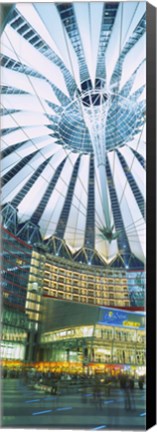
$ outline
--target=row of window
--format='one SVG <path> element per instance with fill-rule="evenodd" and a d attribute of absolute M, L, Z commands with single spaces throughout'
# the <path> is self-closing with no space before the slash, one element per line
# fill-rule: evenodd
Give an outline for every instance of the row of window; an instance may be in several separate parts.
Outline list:
<path fill-rule="evenodd" d="M 2 332 L 1 337 L 2 340 L 11 341 L 25 342 L 27 338 L 27 333 L 22 329 L 15 327 L 11 326 L 7 326 L 5 324 L 2 328 Z"/>
<path fill-rule="evenodd" d="M 94 276 L 89 276 L 88 274 L 80 273 L 76 274 L 65 270 L 64 272 L 59 268 L 52 268 L 48 270 L 50 271 L 45 270 L 44 275 L 45 279 L 61 282 L 62 283 L 67 282 L 74 283 L 77 285 L 81 283 L 86 283 L 91 284 L 91 287 L 96 284 L 100 284 L 100 285 L 104 284 L 119 285 L 125 285 L 128 283 L 131 285 L 139 286 L 138 285 L 137 277 L 129 275 L 129 280 L 123 277 L 114 277 L 100 276 L 99 278 L 93 275 Z M 144 274 L 143 276 L 140 280 L 140 286 L 144 284 Z"/>
<path fill-rule="evenodd" d="M 96 352 L 95 355 L 94 361 L 99 363 L 103 362 L 108 363 L 127 364 L 145 365 L 145 355 L 144 351 L 137 351 L 137 352 L 134 350 L 125 350 L 113 349 L 113 354 L 111 354 L 111 352 L 106 353 L 100 352 L 102 353 Z"/>
<path fill-rule="evenodd" d="M 68 345 L 68 340 L 73 340 L 73 344 L 76 338 L 82 338 L 93 337 L 95 342 L 96 339 L 103 340 L 104 342 L 115 341 L 113 342 L 127 343 L 129 344 L 130 342 L 136 344 L 145 346 L 145 335 L 144 331 L 141 331 L 129 329 L 121 331 L 120 329 L 116 328 L 105 329 L 93 328 L 93 326 L 87 326 L 85 327 L 81 327 L 69 329 L 64 329 L 57 332 L 53 332 L 41 335 L 41 343 L 46 343 L 61 342 L 65 341 Z M 106 345 L 105 347 L 104 349 L 106 349 Z M 92 346 L 94 342 L 93 341 Z"/>
<path fill-rule="evenodd" d="M 25 347 L 24 345 L 19 343 L 17 344 L 9 342 L 2 341 L 0 347 L 1 355 L 1 359 L 5 359 L 24 360 L 25 352 Z"/>
<path fill-rule="evenodd" d="M 72 271 L 72 269 L 61 268 L 60 266 L 56 266 L 46 263 L 45 266 L 45 271 L 49 274 L 54 272 L 56 274 L 68 276 L 76 277 L 76 279 L 83 278 L 93 281 L 93 279 L 96 280 L 100 281 L 101 280 L 104 278 L 115 278 L 115 277 L 121 280 L 123 278 L 127 279 L 126 278 L 126 272 L 122 271 L 116 272 L 118 271 L 103 271 L 103 274 L 95 274 L 93 271 L 93 274 L 89 273 L 83 273 L 83 271 L 80 275 L 80 268 L 78 272 L 74 271 Z"/>
<path fill-rule="evenodd" d="M 87 359 L 89 361 L 87 362 L 104 363 L 129 364 L 143 366 L 141 365 L 145 365 L 145 354 L 144 350 L 128 349 L 121 349 L 116 347 L 110 348 L 112 347 L 100 347 L 94 347 L 91 354 L 90 353 Z M 61 349 L 59 350 L 53 347 L 53 352 L 45 352 L 44 359 L 46 361 L 80 361 L 80 356 L 83 361 L 83 357 L 77 352 L 76 348 L 70 349 L 70 351 L 65 350 Z"/>
<path fill-rule="evenodd" d="M 92 289 L 95 285 L 100 285 L 100 288 L 102 285 L 106 285 L 110 284 L 114 286 L 117 285 L 118 285 L 122 286 L 127 284 L 127 280 L 125 279 L 109 279 L 103 278 L 100 280 L 94 280 L 94 277 L 92 280 L 87 277 L 86 278 L 80 274 L 80 278 L 76 279 L 72 276 L 66 275 L 65 277 L 58 275 L 52 273 L 52 274 L 45 272 L 44 274 L 45 280 L 51 280 L 55 282 L 66 283 L 68 283 L 78 285 L 82 284 L 84 285 L 88 284 Z"/>
<path fill-rule="evenodd" d="M 145 342 L 145 334 L 143 331 L 133 330 L 132 329 L 128 330 L 122 329 L 124 330 L 110 328 L 104 329 L 96 328 L 94 334 L 96 338 L 98 338 L 106 340 L 115 340 L 121 342 L 136 342 L 142 344 L 146 343 Z"/>
<path fill-rule="evenodd" d="M 9 324 L 13 326 L 18 327 L 21 329 L 23 328 L 26 329 L 28 328 L 28 321 L 26 315 L 23 313 L 22 313 L 8 309 L 3 308 L 1 315 L 1 319 L 4 325 L 5 324 Z"/>
<path fill-rule="evenodd" d="M 57 286 L 59 287 L 53 287 L 57 289 L 49 289 L 46 287 L 44 287 L 44 292 L 47 292 L 49 295 L 54 296 L 60 296 L 60 294 L 66 295 L 67 293 L 69 296 L 69 298 L 71 298 L 75 295 L 80 296 L 85 296 L 94 298 L 98 298 L 121 299 L 125 299 L 129 298 L 129 296 L 128 292 L 112 292 L 108 290 L 108 291 L 103 290 L 103 291 L 96 290 L 94 291 L 82 289 L 79 290 L 75 288 L 71 289 L 70 287 L 63 287 Z"/>
<path fill-rule="evenodd" d="M 97 291 L 104 292 L 104 291 L 108 292 L 112 292 L 111 291 L 116 293 L 120 292 L 122 295 L 122 293 L 127 291 L 127 286 L 121 286 L 115 285 L 117 286 L 105 285 L 99 285 L 97 284 L 93 285 L 86 283 L 80 283 L 79 286 L 73 282 L 71 285 L 68 280 L 64 283 L 57 282 L 46 280 L 44 280 L 43 284 L 44 288 L 49 288 L 62 290 L 66 289 L 66 291 L 74 292 L 78 293 L 80 289 L 81 291 L 81 292 L 85 293 L 90 291 L 91 293 Z"/>
<path fill-rule="evenodd" d="M 130 306 L 130 299 L 128 298 L 120 298 L 119 300 L 116 298 L 111 300 L 111 296 L 110 299 L 107 297 L 102 298 L 102 296 L 100 297 L 89 297 L 84 295 L 80 296 L 75 294 L 70 294 L 62 292 L 55 291 L 49 290 L 45 290 L 45 293 L 50 296 L 53 297 L 60 299 L 69 300 L 76 302 L 81 302 L 89 304 L 112 306 L 121 306 L 125 307 Z"/>

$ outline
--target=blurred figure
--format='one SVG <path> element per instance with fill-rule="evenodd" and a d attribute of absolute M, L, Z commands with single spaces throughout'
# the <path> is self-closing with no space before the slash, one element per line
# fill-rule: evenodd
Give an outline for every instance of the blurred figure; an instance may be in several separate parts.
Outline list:
<path fill-rule="evenodd" d="M 139 378 L 139 389 L 141 389 L 142 391 L 144 384 L 144 378 L 145 377 L 141 376 Z"/>
<path fill-rule="evenodd" d="M 95 375 L 95 377 L 93 387 L 93 400 L 97 407 L 102 408 L 102 392 L 101 385 L 98 375 Z"/>
<path fill-rule="evenodd" d="M 57 382 L 56 377 L 52 375 L 51 380 L 51 393 L 52 395 L 56 395 L 57 393 Z"/>
<path fill-rule="evenodd" d="M 120 382 L 120 388 L 123 389 L 125 388 L 126 380 L 126 376 L 124 374 L 120 374 L 119 378 Z"/>
<path fill-rule="evenodd" d="M 128 377 L 126 375 L 124 383 L 124 402 L 125 410 L 131 410 L 131 396 L 130 385 Z"/>
<path fill-rule="evenodd" d="M 87 403 L 87 396 L 88 386 L 87 388 L 88 381 L 86 376 L 84 376 L 81 383 L 82 399 L 82 403 Z"/>
<path fill-rule="evenodd" d="M 112 380 L 110 376 L 108 376 L 107 381 L 107 396 L 110 396 L 111 394 Z"/>
<path fill-rule="evenodd" d="M 131 407 L 134 411 L 136 409 L 135 402 L 135 398 L 134 387 L 135 389 L 134 377 L 132 377 L 134 376 L 130 377 L 129 381 L 130 391 Z"/>

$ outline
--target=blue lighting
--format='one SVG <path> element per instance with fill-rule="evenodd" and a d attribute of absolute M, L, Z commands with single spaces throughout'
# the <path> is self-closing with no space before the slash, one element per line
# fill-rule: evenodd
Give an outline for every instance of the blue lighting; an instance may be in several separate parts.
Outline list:
<path fill-rule="evenodd" d="M 38 415 L 48 413 L 54 411 L 52 410 L 46 410 L 44 411 L 32 413 L 32 415 Z"/>
<path fill-rule="evenodd" d="M 110 404 L 114 402 L 114 400 L 108 400 L 110 401 L 105 401 L 104 404 Z"/>
<path fill-rule="evenodd" d="M 57 408 L 56 411 L 63 411 L 70 410 L 73 408 L 71 407 L 63 407 L 61 408 Z"/>
<path fill-rule="evenodd" d="M 41 400 L 39 399 L 35 399 L 37 400 L 33 400 L 25 401 L 25 403 L 39 402 Z"/>

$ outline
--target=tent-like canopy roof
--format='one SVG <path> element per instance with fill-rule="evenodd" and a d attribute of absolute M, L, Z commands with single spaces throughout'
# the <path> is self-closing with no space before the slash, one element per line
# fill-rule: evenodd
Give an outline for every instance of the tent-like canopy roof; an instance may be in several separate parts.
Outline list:
<path fill-rule="evenodd" d="M 2 136 L 2 209 L 7 227 L 6 208 L 18 209 L 17 236 L 28 231 L 28 226 L 38 228 L 42 239 L 47 242 L 55 243 L 55 251 L 59 254 L 63 245 L 79 261 L 86 261 L 90 264 L 94 263 L 94 259 L 108 264 L 120 260 L 126 266 L 141 266 L 145 259 L 145 48 L 145 2 L 90 2 L 77 3 L 19 3 L 13 9 L 1 38 L 1 55 L 2 59 L 1 80 L 2 85 L 1 94 L 2 116 L 1 120 Z"/>

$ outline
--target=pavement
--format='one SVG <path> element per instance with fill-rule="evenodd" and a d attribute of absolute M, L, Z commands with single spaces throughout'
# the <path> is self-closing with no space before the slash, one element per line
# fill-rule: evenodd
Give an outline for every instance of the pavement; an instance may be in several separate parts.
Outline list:
<path fill-rule="evenodd" d="M 100 407 L 99 400 L 94 402 L 92 392 L 88 389 L 74 391 L 70 394 L 69 392 L 56 396 L 49 395 L 41 391 L 32 389 L 19 379 L 4 379 L 2 383 L 1 390 L 2 394 L 1 423 L 1 428 L 46 428 L 66 430 L 66 429 L 101 430 L 109 429 L 114 430 L 145 430 L 146 414 L 145 390 L 135 389 L 134 394 L 135 406 L 132 406 L 131 409 L 125 409 L 125 398 L 124 391 L 120 389 L 112 389 L 110 395 L 103 396 Z"/>

